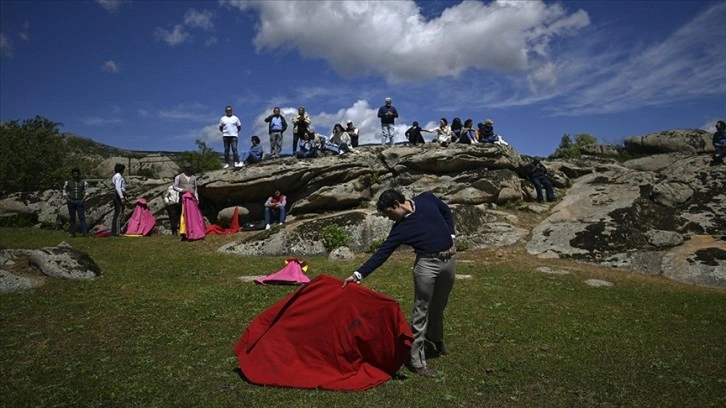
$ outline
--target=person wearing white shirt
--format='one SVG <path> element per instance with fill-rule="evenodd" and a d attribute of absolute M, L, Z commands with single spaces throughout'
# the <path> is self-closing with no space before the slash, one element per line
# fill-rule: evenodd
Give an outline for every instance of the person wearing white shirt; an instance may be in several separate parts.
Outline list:
<path fill-rule="evenodd" d="M 125 165 L 117 163 L 114 168 L 114 175 L 112 178 L 113 194 L 114 212 L 112 220 L 112 236 L 120 236 L 121 231 L 124 218 L 124 205 L 131 203 L 126 193 L 126 182 L 123 173 L 125 169 Z"/>
<path fill-rule="evenodd" d="M 225 116 L 222 116 L 220 120 L 219 129 L 223 135 L 224 149 L 225 163 L 224 167 L 225 169 L 229 168 L 229 153 L 231 147 L 235 167 L 241 167 L 237 148 L 238 140 L 238 135 L 241 129 L 241 122 L 233 113 L 232 107 L 228 105 L 225 108 Z"/>
<path fill-rule="evenodd" d="M 437 137 L 436 141 L 443 147 L 447 146 L 451 141 L 454 134 L 450 127 L 449 129 L 447 118 L 441 118 L 439 127 L 431 129 L 421 129 L 422 132 L 432 133 L 436 133 Z"/>

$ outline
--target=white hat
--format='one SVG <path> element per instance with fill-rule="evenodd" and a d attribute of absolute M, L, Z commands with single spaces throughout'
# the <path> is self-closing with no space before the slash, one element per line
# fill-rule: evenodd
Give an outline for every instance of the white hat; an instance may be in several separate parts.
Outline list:
<path fill-rule="evenodd" d="M 350 124 L 354 122 L 350 119 L 348 119 L 346 123 L 346 124 Z"/>

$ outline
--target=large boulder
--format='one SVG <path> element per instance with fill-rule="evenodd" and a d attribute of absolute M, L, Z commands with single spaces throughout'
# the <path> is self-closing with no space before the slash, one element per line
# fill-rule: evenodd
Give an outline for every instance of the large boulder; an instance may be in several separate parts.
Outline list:
<path fill-rule="evenodd" d="M 713 151 L 712 138 L 712 134 L 700 129 L 672 129 L 646 135 L 633 137 L 624 140 L 624 145 L 626 150 L 632 153 L 644 153 L 651 154 L 675 152 L 693 154 Z"/>

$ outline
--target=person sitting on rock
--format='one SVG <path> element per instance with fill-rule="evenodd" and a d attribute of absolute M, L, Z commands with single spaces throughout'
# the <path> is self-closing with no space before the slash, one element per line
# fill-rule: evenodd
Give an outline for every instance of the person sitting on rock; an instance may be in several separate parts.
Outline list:
<path fill-rule="evenodd" d="M 414 121 L 409 129 L 405 133 L 405 135 L 408 140 L 410 144 L 415 145 L 422 144 L 426 144 L 421 134 L 422 130 L 417 121 Z"/>
<path fill-rule="evenodd" d="M 354 150 L 350 146 L 351 140 L 349 134 L 345 130 L 340 123 L 336 123 L 333 129 L 330 137 L 328 141 L 325 145 L 325 150 L 330 151 L 334 153 L 341 154 L 347 153 L 349 152 L 354 153 Z"/>
<path fill-rule="evenodd" d="M 264 205 L 264 216 L 266 225 L 264 229 L 270 229 L 270 225 L 272 220 L 278 221 L 280 226 L 284 225 L 286 217 L 286 212 L 285 208 L 286 204 L 286 197 L 281 192 L 279 188 L 275 186 L 273 193 L 266 201 Z"/>
<path fill-rule="evenodd" d="M 538 159 L 534 159 L 527 167 L 529 177 L 535 187 L 537 195 L 537 201 L 540 203 L 544 202 L 542 188 L 544 187 L 546 193 L 547 201 L 551 202 L 556 200 L 552 184 L 548 177 L 546 168 Z"/>
<path fill-rule="evenodd" d="M 476 130 L 473 129 L 473 119 L 467 119 L 464 123 L 462 130 L 461 128 L 461 133 L 459 137 L 458 143 L 469 144 L 474 144 L 478 143 L 476 135 Z"/>
<path fill-rule="evenodd" d="M 302 137 L 299 142 L 298 150 L 295 154 L 296 157 L 300 159 L 305 158 L 313 158 L 321 156 L 321 141 L 319 137 L 317 137 L 313 128 L 310 128 Z"/>
<path fill-rule="evenodd" d="M 260 140 L 258 136 L 251 136 L 251 141 L 252 145 L 249 151 L 243 152 L 240 157 L 241 166 L 248 164 L 257 163 L 261 161 L 264 153 L 262 148 L 260 144 Z"/>
<path fill-rule="evenodd" d="M 449 144 L 454 137 L 455 137 L 453 131 L 449 128 L 447 118 L 441 118 L 439 127 L 431 129 L 421 129 L 422 132 L 432 133 L 436 133 L 438 137 L 434 141 L 439 143 L 440 146 L 445 147 Z"/>
<path fill-rule="evenodd" d="M 479 142 L 484 143 L 493 143 L 497 142 L 498 138 L 494 131 L 493 126 L 493 122 L 491 119 L 487 119 L 484 123 L 478 123 L 479 138 Z"/>
<path fill-rule="evenodd" d="M 463 126 L 461 119 L 457 117 L 453 118 L 453 119 L 450 127 L 453 134 L 452 139 L 451 137 L 451 142 L 455 142 L 459 140 Z"/>
<path fill-rule="evenodd" d="M 723 158 L 726 157 L 726 123 L 720 119 L 716 124 L 716 131 L 713 135 L 713 139 L 712 139 L 715 151 L 714 150 L 712 164 L 717 164 L 723 162 Z"/>

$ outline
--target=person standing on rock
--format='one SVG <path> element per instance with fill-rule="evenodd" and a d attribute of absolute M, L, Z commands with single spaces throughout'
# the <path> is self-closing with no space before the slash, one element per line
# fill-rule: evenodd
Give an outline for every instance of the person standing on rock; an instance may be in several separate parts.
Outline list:
<path fill-rule="evenodd" d="M 713 139 L 712 139 L 715 151 L 714 150 L 712 164 L 716 164 L 723 163 L 723 158 L 726 157 L 726 123 L 720 119 L 716 124 L 716 131 L 713 135 Z"/>
<path fill-rule="evenodd" d="M 116 163 L 114 169 L 114 175 L 112 178 L 114 210 L 112 222 L 112 236 L 120 236 L 124 218 L 124 206 L 130 203 L 126 190 L 126 181 L 123 175 L 125 168 L 124 164 Z"/>
<path fill-rule="evenodd" d="M 399 117 L 398 113 L 396 108 L 392 106 L 392 102 L 391 98 L 386 98 L 385 101 L 384 106 L 380 107 L 377 115 L 381 122 L 382 136 L 382 144 L 392 146 L 394 142 L 395 134 L 395 129 L 394 125 L 395 119 Z"/>
<path fill-rule="evenodd" d="M 63 196 L 66 200 L 69 214 L 70 226 L 70 233 L 72 237 L 76 237 L 76 216 L 79 221 L 82 235 L 86 236 L 88 232 L 88 228 L 85 217 L 85 202 L 88 198 L 89 190 L 88 183 L 81 179 L 80 169 L 74 167 L 71 172 L 72 178 L 64 182 L 63 191 Z"/>
<path fill-rule="evenodd" d="M 220 117 L 219 129 L 223 136 L 225 165 L 224 164 L 224 169 L 228 169 L 230 165 L 230 149 L 232 150 L 234 163 L 235 167 L 241 167 L 239 160 L 237 145 L 238 145 L 238 135 L 241 130 L 241 123 L 238 117 L 233 114 L 232 106 L 225 106 L 225 116 Z"/>
<path fill-rule="evenodd" d="M 552 184 L 548 177 L 547 170 L 543 164 L 538 159 L 534 159 L 527 167 L 527 169 L 530 179 L 534 185 L 536 190 L 538 202 L 543 203 L 544 201 L 543 192 L 542 190 L 544 186 L 546 193 L 547 201 L 551 202 L 556 200 Z"/>
<path fill-rule="evenodd" d="M 293 138 L 292 153 L 295 157 L 298 146 L 299 141 L 303 139 L 308 132 L 311 125 L 311 120 L 304 107 L 300 106 L 298 110 L 298 114 L 293 119 Z"/>
<path fill-rule="evenodd" d="M 264 122 L 268 123 L 268 131 L 270 138 L 270 156 L 273 158 L 279 158 L 282 147 L 283 139 L 283 135 L 288 126 L 286 120 L 280 113 L 280 107 L 275 107 L 272 114 L 265 118 Z"/>
<path fill-rule="evenodd" d="M 443 339 L 444 329 L 444 311 L 455 280 L 455 226 L 452 213 L 448 205 L 429 191 L 407 200 L 401 192 L 391 189 L 383 192 L 377 201 L 377 210 L 395 222 L 388 236 L 373 256 L 349 277 L 344 280 L 343 288 L 352 283 L 358 283 L 385 262 L 395 249 L 402 245 L 411 246 L 417 254 L 413 269 L 414 281 L 414 304 L 410 323 L 414 338 L 408 365 L 416 374 L 429 378 L 436 378 L 436 372 L 427 365 L 425 355 L 425 341 L 431 341 L 440 355 L 445 355 L 449 353 Z"/>

